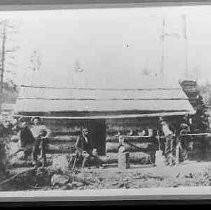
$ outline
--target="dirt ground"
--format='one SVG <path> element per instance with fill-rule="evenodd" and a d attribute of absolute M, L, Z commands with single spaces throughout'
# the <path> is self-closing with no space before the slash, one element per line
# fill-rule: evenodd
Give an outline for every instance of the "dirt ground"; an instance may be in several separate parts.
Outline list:
<path fill-rule="evenodd" d="M 13 186 L 10 185 L 9 189 L 12 190 L 71 190 L 75 189 L 79 190 L 88 189 L 117 189 L 121 188 L 132 189 L 136 189 L 156 187 L 170 187 L 193 186 L 211 186 L 211 162 L 204 162 L 188 161 L 177 166 L 153 167 L 149 165 L 131 165 L 130 169 L 123 170 L 119 170 L 117 166 L 113 165 L 108 166 L 102 169 L 94 168 L 85 168 L 85 169 L 76 171 L 73 178 L 71 178 L 66 184 L 52 186 L 49 181 L 45 182 L 49 184 L 45 184 L 41 186 L 31 183 L 30 185 L 28 179 L 24 178 L 15 183 L 13 181 Z M 10 173 L 17 173 L 17 170 L 22 171 L 30 168 L 28 166 L 27 168 L 11 169 Z M 69 171 L 64 175 L 71 177 L 73 176 L 73 173 Z M 46 179 L 50 175 L 44 175 Z M 46 171 L 50 170 L 49 168 L 45 168 Z M 30 174 L 29 177 L 33 177 Z"/>
<path fill-rule="evenodd" d="M 117 164 L 113 164 L 105 165 L 104 168 L 86 168 L 82 170 L 78 169 L 74 171 L 66 170 L 64 174 L 63 168 L 65 170 L 63 158 L 58 164 L 63 167 L 61 172 L 52 167 L 52 157 L 57 160 L 59 158 L 55 155 L 50 155 L 48 158 L 49 166 L 45 167 L 43 170 L 31 171 L 23 175 L 17 177 L 11 181 L 1 186 L 0 184 L 0 190 L 7 190 L 11 191 L 20 190 L 69 190 L 80 189 L 78 190 L 89 189 L 117 189 L 121 188 L 132 189 L 136 189 L 156 187 L 170 187 L 193 186 L 211 186 L 211 161 L 187 161 L 176 166 L 165 166 L 139 165 L 130 165 L 129 169 L 119 170 Z M 24 171 L 33 170 L 32 166 L 30 161 L 21 160 L 21 157 L 18 156 L 11 160 L 10 159 L 9 178 Z M 52 184 L 52 177 L 56 178 L 56 184 Z"/>
<path fill-rule="evenodd" d="M 137 165 L 131 166 L 131 168 L 121 172 L 118 168 L 113 168 L 103 169 L 87 170 L 82 173 L 84 177 L 88 177 L 92 180 L 96 180 L 90 185 L 86 186 L 82 189 L 98 189 L 135 188 L 167 187 L 192 186 L 207 186 L 211 185 L 211 163 L 201 162 L 187 162 L 178 166 L 174 166 L 172 167 L 168 166 L 160 168 L 160 167 L 139 166 Z"/>

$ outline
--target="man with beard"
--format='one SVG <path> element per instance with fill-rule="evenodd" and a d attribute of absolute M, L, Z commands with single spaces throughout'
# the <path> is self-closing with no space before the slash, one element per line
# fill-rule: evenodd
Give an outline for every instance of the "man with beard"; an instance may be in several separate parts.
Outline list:
<path fill-rule="evenodd" d="M 82 160 L 82 168 L 84 168 L 84 166 L 88 164 L 88 165 L 92 162 L 96 164 L 97 167 L 101 166 L 101 162 L 97 154 L 97 152 L 96 148 L 93 148 L 92 145 L 91 138 L 89 134 L 88 127 L 87 129 L 86 127 L 82 129 L 82 133 L 81 134 L 78 138 L 75 145 L 77 156 L 78 159 L 81 160 Z"/>

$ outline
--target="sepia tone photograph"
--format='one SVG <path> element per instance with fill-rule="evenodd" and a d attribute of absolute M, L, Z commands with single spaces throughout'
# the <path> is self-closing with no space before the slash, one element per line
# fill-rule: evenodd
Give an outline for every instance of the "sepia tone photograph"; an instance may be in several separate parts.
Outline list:
<path fill-rule="evenodd" d="M 211 5 L 184 6 L 163 6 L 111 8 L 89 8 L 44 10 L 0 11 L 0 191 L 5 194 L 9 192 L 80 192 L 92 192 L 96 195 L 104 190 L 116 190 L 120 192 L 134 189 L 143 193 L 145 189 L 166 189 L 204 187 L 211 186 L 211 129 L 210 125 L 211 103 L 211 61 L 209 57 L 211 53 Z"/>

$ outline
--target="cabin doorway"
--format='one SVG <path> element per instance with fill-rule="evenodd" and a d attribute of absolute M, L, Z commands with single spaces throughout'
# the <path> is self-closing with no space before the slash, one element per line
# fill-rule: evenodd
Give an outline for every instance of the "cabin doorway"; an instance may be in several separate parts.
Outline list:
<path fill-rule="evenodd" d="M 106 125 L 105 120 L 91 120 L 89 123 L 89 129 L 92 141 L 92 144 L 95 149 L 96 147 L 99 155 L 105 155 L 106 153 Z"/>

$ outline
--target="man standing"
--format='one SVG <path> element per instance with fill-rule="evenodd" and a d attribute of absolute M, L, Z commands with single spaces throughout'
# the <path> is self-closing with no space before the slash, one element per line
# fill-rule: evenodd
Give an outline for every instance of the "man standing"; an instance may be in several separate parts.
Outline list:
<path fill-rule="evenodd" d="M 35 142 L 35 140 L 30 129 L 27 124 L 27 122 L 22 119 L 20 119 L 20 124 L 19 128 L 17 128 L 17 125 L 16 128 L 17 129 L 19 129 L 19 133 L 20 143 L 21 148 L 24 148 L 24 159 L 26 160 L 31 153 L 32 151 L 33 146 Z"/>
<path fill-rule="evenodd" d="M 46 151 L 45 153 L 46 147 L 46 142 L 50 135 L 50 131 L 45 125 L 41 124 L 42 121 L 40 117 L 33 117 L 31 121 L 34 125 L 32 126 L 31 131 L 33 135 L 34 139 L 35 137 L 35 142 L 33 148 L 32 155 L 33 161 L 35 166 L 37 166 L 37 158 L 38 154 L 40 154 L 42 159 L 42 166 L 44 167 L 46 163 Z"/>
<path fill-rule="evenodd" d="M 188 151 L 190 139 L 190 136 L 186 135 L 190 133 L 190 129 L 188 125 L 184 123 L 181 123 L 180 128 L 179 141 L 180 147 L 180 151 L 181 155 L 179 155 L 179 160 L 183 162 L 183 161 L 187 160 L 188 156 Z"/>
<path fill-rule="evenodd" d="M 164 152 L 166 159 L 167 165 L 173 165 L 175 161 L 174 155 L 175 145 L 175 140 L 174 136 L 173 129 L 166 121 L 161 118 L 160 120 L 161 128 L 163 134 L 165 138 L 165 152 Z"/>

